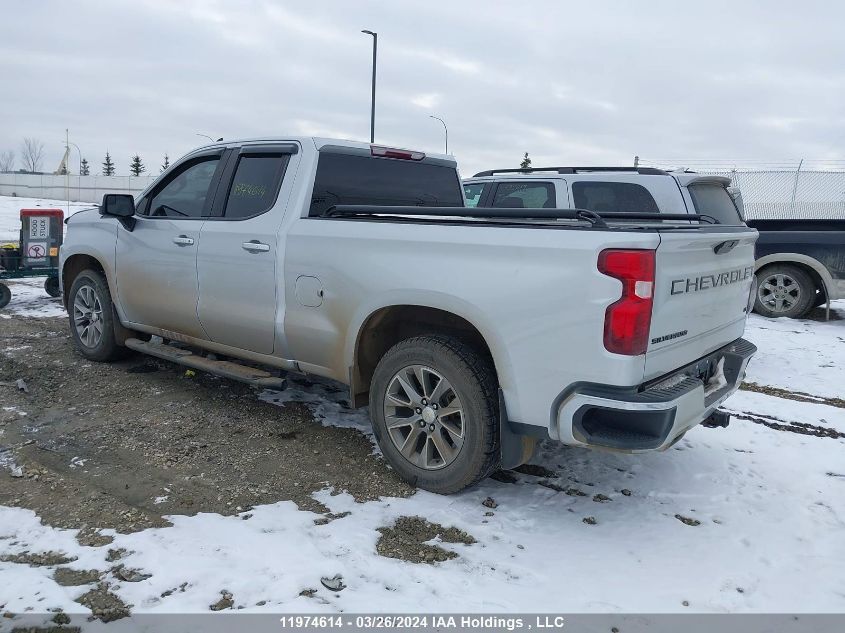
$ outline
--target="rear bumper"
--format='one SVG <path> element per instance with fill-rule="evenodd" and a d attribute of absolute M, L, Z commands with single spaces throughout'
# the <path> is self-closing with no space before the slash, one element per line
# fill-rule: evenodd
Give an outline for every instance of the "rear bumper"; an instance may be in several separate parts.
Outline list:
<path fill-rule="evenodd" d="M 557 420 L 559 440 L 569 444 L 633 452 L 667 449 L 682 437 L 689 429 L 707 419 L 720 404 L 739 388 L 749 361 L 757 348 L 749 341 L 739 339 L 699 360 L 653 382 L 635 388 L 626 388 L 590 383 L 575 384 L 558 397 Z"/>

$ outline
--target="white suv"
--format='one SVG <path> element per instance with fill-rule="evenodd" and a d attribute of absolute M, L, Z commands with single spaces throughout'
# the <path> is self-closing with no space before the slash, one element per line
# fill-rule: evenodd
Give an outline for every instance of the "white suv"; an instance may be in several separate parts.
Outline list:
<path fill-rule="evenodd" d="M 624 213 L 701 214 L 710 216 L 724 224 L 736 224 L 742 214 L 728 188 L 731 182 L 729 178 L 688 172 L 669 172 L 654 168 L 620 167 L 546 167 L 522 169 L 503 169 L 484 171 L 463 181 L 467 207 L 584 209 L 598 213 Z"/>

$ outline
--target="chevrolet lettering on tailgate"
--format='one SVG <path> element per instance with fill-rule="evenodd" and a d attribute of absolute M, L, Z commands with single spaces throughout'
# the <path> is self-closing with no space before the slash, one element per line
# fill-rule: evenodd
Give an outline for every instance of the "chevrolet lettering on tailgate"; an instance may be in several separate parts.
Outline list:
<path fill-rule="evenodd" d="M 731 271 L 691 278 L 673 280 L 671 287 L 671 294 L 674 295 L 701 291 L 744 281 L 748 279 L 752 276 L 754 271 L 753 266 L 736 269 Z"/>

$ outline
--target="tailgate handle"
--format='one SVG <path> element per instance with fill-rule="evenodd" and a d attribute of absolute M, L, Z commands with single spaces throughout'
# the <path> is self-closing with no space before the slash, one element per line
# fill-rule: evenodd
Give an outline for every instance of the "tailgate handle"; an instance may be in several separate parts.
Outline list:
<path fill-rule="evenodd" d="M 731 251 L 739 242 L 739 240 L 728 240 L 718 244 L 714 246 L 713 250 L 715 254 L 723 254 Z"/>

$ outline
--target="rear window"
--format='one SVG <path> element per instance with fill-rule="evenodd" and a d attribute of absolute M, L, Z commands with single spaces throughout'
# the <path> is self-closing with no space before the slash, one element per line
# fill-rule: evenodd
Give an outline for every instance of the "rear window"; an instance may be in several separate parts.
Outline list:
<path fill-rule="evenodd" d="M 576 208 L 597 212 L 656 213 L 660 212 L 655 200 L 646 188 L 638 184 L 619 182 L 582 181 L 573 183 L 571 187 Z"/>
<path fill-rule="evenodd" d="M 529 181 L 527 182 L 502 182 L 498 184 L 492 206 L 503 208 L 556 208 L 554 185 L 550 182 L 543 182 Z"/>
<path fill-rule="evenodd" d="M 318 164 L 309 216 L 321 216 L 334 205 L 417 206 L 439 206 L 464 207 L 464 202 L 461 185 L 455 168 L 412 161 L 342 154 L 321 153 Z"/>
<path fill-rule="evenodd" d="M 694 205 L 696 213 L 712 216 L 720 223 L 728 225 L 735 225 L 742 224 L 742 220 L 733 199 L 724 186 L 717 184 L 702 183 L 689 185 L 688 189 Z"/>

